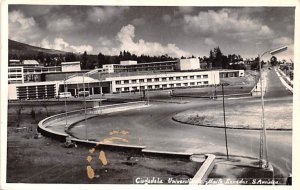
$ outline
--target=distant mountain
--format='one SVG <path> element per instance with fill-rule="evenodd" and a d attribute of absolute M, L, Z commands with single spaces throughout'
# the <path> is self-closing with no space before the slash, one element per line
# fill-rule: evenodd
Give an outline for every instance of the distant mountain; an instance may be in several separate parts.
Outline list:
<path fill-rule="evenodd" d="M 27 56 L 32 55 L 36 55 L 39 53 L 37 52 L 42 52 L 45 54 L 65 54 L 70 52 L 60 51 L 61 50 L 48 49 L 34 46 L 19 42 L 12 40 L 9 39 L 8 41 L 8 45 L 9 55 L 16 55 L 18 56 L 23 55 Z"/>

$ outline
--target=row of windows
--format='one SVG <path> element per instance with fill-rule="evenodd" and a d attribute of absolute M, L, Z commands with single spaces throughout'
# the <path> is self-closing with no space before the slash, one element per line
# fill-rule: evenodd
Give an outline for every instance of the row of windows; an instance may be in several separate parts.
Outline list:
<path fill-rule="evenodd" d="M 17 73 L 22 72 L 22 68 L 8 68 L 8 73 L 12 73 L 19 72 Z"/>
<path fill-rule="evenodd" d="M 39 73 L 44 72 L 59 72 L 62 70 L 59 68 L 32 68 L 28 69 L 24 68 L 24 73 L 31 73 L 35 72 Z"/>
<path fill-rule="evenodd" d="M 19 99 L 35 99 L 50 98 L 54 98 L 56 90 L 55 89 L 55 85 L 43 85 L 41 86 L 29 86 L 17 87 L 17 94 Z"/>
<path fill-rule="evenodd" d="M 208 81 L 202 81 L 204 82 L 199 82 L 181 83 L 169 84 L 168 86 L 167 84 L 157 85 L 140 86 L 136 86 L 129 88 L 131 87 L 117 88 L 116 89 L 117 92 L 124 91 L 135 90 L 154 89 L 168 88 L 181 87 L 185 87 L 199 85 L 208 85 Z"/>
<path fill-rule="evenodd" d="M 118 72 L 127 72 L 142 71 L 154 71 L 158 70 L 169 71 L 173 71 L 174 69 L 174 67 L 169 67 L 165 66 L 167 67 L 161 67 L 157 68 L 153 67 L 149 68 L 115 68 L 115 71 Z"/>
<path fill-rule="evenodd" d="M 22 80 L 18 79 L 16 80 L 8 80 L 8 84 L 18 84 L 24 82 Z"/>
<path fill-rule="evenodd" d="M 122 82 L 121 80 L 117 80 L 116 83 L 116 84 L 129 84 L 131 80 L 131 84 L 140 83 L 148 82 L 152 82 L 167 81 L 182 80 L 193 79 L 197 79 L 208 78 L 208 75 L 198 75 L 196 76 L 191 76 L 187 77 L 189 76 L 177 77 L 167 77 L 157 78 L 151 79 L 153 78 L 145 79 L 137 79 L 127 80 L 123 80 L 123 83 Z"/>
<path fill-rule="evenodd" d="M 9 80 L 11 78 L 22 78 L 22 74 L 9 74 L 8 76 Z"/>

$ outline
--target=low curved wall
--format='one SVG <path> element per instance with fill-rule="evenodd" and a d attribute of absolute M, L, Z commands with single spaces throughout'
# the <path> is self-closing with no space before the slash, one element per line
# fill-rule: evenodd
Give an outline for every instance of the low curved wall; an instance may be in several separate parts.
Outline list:
<path fill-rule="evenodd" d="M 64 131 L 66 131 L 76 123 L 81 121 L 85 119 L 82 115 L 84 115 L 85 111 L 85 109 L 82 109 L 78 110 L 72 111 L 65 113 L 57 114 L 46 118 L 39 122 L 38 125 L 38 131 L 44 135 L 44 136 L 48 136 L 61 141 L 65 141 L 65 138 L 70 135 Z M 134 102 L 118 104 L 104 106 L 92 108 L 87 108 L 86 111 L 87 115 L 86 116 L 87 119 L 98 116 L 100 114 L 112 113 L 113 112 L 122 111 L 130 109 L 134 109 L 149 106 L 143 101 L 137 101 L 139 102 Z M 60 131 L 56 131 L 51 129 L 51 124 L 64 120 L 67 117 L 68 120 L 72 119 L 74 120 L 72 122 L 68 123 L 67 124 L 64 128 L 64 129 Z M 72 141 L 75 141 L 79 143 L 85 143 L 93 145 L 93 144 L 98 143 L 86 140 L 76 139 L 78 138 L 72 138 Z"/>

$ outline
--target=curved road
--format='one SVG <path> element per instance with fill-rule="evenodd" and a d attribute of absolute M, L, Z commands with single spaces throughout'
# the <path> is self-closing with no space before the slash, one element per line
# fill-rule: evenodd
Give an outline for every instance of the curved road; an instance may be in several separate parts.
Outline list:
<path fill-rule="evenodd" d="M 198 109 L 203 107 L 203 112 L 208 109 L 222 109 L 222 102 L 220 99 L 216 100 L 200 99 L 183 99 L 191 102 L 186 104 L 154 103 L 148 108 L 137 110 L 133 110 L 105 115 L 88 120 L 87 126 L 89 139 L 96 139 L 100 141 L 107 137 L 116 136 L 128 139 L 128 144 L 141 145 L 146 145 L 148 149 L 182 152 L 226 154 L 225 144 L 224 129 L 220 128 L 212 128 L 187 125 L 175 122 L 170 118 L 175 114 L 187 110 L 196 108 Z M 281 171 L 285 178 L 292 170 L 292 131 L 275 131 L 267 130 L 268 152 L 268 158 L 275 168 Z M 249 130 L 227 129 L 229 155 L 241 155 L 245 156 L 258 157 L 259 153 L 259 131 Z M 288 92 L 282 84 L 273 70 L 265 70 L 267 81 L 267 91 L 265 95 L 265 105 L 280 102 L 282 104 L 292 102 L 292 94 Z M 250 98 L 246 99 L 226 99 L 226 106 L 239 104 L 244 106 L 256 104 L 260 107 L 260 98 Z M 80 122 L 72 129 L 72 133 L 79 138 L 85 138 L 85 130 L 84 123 Z M 114 130 L 125 131 L 130 132 L 127 134 L 109 134 Z M 115 140 L 114 143 L 119 143 Z"/>

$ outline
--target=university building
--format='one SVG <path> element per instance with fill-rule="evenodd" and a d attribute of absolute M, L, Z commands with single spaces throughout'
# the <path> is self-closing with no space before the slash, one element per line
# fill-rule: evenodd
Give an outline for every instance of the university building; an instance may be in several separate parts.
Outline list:
<path fill-rule="evenodd" d="M 97 69 L 93 70 L 84 71 L 80 69 L 80 62 L 67 62 L 63 63 L 58 67 L 41 67 L 37 65 L 33 66 L 9 66 L 9 100 L 24 99 L 44 99 L 57 97 L 58 93 L 66 91 L 71 92 L 72 96 L 77 96 L 80 91 L 88 91 L 92 95 L 106 93 L 117 93 L 132 92 L 146 90 L 156 90 L 178 88 L 199 87 L 220 84 L 220 78 L 231 77 L 244 77 L 244 70 L 207 70 L 201 69 L 198 58 L 193 58 L 189 59 L 182 59 L 173 61 L 169 61 L 149 63 L 138 63 L 135 61 L 121 61 L 120 64 L 109 64 Z"/>

